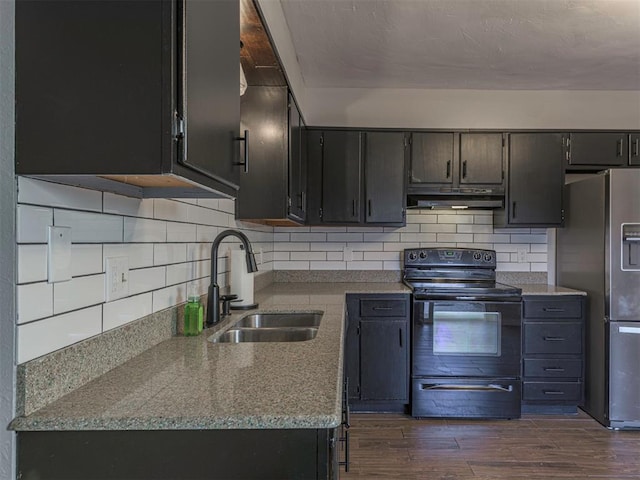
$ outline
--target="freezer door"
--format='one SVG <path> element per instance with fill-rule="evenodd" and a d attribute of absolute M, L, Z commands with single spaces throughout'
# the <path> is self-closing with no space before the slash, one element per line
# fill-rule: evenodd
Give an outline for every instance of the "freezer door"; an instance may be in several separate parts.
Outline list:
<path fill-rule="evenodd" d="M 640 322 L 611 322 L 609 326 L 610 340 L 609 344 L 610 352 L 609 379 L 609 418 L 611 427 L 615 428 L 640 427 L 640 403 L 639 399 L 640 387 Z"/>

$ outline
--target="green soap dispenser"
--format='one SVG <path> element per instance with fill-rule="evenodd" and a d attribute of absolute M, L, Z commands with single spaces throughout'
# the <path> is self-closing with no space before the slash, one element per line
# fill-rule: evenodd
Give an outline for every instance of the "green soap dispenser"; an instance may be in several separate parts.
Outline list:
<path fill-rule="evenodd" d="M 188 298 L 188 301 L 185 307 L 184 316 L 184 336 L 197 336 L 202 332 L 203 326 L 204 308 L 200 300 L 200 297 L 192 291 Z"/>

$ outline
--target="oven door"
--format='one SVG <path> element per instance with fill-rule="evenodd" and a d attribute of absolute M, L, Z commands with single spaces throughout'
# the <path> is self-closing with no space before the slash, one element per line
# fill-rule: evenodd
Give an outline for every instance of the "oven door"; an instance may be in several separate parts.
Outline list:
<path fill-rule="evenodd" d="M 412 377 L 485 377 L 520 378 L 521 364 L 521 301 L 508 302 L 445 300 L 415 300 L 413 312 L 412 351 Z"/>

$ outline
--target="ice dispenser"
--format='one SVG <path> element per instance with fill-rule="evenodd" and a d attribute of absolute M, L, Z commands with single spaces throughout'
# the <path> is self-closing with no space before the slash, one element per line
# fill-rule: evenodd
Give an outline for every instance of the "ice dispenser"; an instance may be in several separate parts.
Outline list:
<path fill-rule="evenodd" d="M 640 271 L 640 223 L 630 223 L 628 224 L 622 224 L 622 270 Z"/>

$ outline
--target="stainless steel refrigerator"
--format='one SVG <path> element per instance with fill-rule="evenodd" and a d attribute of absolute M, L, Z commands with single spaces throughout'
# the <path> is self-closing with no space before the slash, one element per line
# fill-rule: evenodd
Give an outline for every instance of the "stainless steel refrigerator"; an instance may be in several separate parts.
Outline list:
<path fill-rule="evenodd" d="M 589 294 L 586 331 L 585 396 L 584 410 L 605 426 L 616 429 L 629 428 L 640 428 L 640 169 L 613 169 L 566 185 L 566 202 L 567 206 L 565 227 L 557 230 L 556 272 L 558 285 L 584 290 Z"/>

